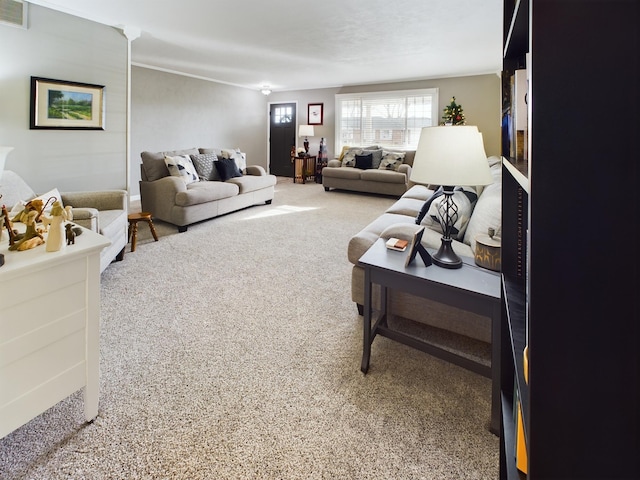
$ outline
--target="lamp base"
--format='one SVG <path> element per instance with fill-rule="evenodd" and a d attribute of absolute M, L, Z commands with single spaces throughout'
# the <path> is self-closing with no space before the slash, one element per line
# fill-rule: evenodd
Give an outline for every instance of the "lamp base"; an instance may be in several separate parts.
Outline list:
<path fill-rule="evenodd" d="M 431 257 L 434 264 L 443 268 L 453 269 L 462 268 L 462 261 L 458 255 L 454 251 L 452 247 L 452 242 L 451 238 L 441 238 L 441 248 Z"/>

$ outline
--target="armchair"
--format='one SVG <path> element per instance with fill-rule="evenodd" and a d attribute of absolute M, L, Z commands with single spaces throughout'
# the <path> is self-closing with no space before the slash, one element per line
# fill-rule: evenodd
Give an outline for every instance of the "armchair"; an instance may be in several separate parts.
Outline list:
<path fill-rule="evenodd" d="M 111 244 L 103 249 L 100 256 L 101 272 L 114 260 L 120 261 L 124 258 L 125 248 L 128 241 L 128 224 L 127 217 L 128 207 L 127 192 L 123 190 L 106 190 L 97 192 L 83 191 L 59 193 L 63 204 L 72 206 L 73 222 L 83 227 L 101 234 L 110 240 Z M 35 193 L 21 177 L 13 171 L 5 170 L 0 176 L 0 192 L 3 196 L 0 203 L 5 204 L 9 210 L 19 201 L 27 201 L 36 197 Z"/>

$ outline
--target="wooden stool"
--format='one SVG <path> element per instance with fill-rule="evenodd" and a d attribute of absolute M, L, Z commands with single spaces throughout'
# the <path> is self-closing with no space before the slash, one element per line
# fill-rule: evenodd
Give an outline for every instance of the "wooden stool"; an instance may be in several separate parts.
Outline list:
<path fill-rule="evenodd" d="M 151 213 L 147 212 L 141 212 L 139 213 L 133 213 L 128 215 L 129 227 L 129 233 L 128 231 L 129 240 L 131 243 L 131 252 L 134 252 L 136 248 L 137 238 L 137 223 L 140 221 L 144 221 L 148 223 L 151 232 L 155 241 L 159 241 L 153 224 L 152 219 Z"/>

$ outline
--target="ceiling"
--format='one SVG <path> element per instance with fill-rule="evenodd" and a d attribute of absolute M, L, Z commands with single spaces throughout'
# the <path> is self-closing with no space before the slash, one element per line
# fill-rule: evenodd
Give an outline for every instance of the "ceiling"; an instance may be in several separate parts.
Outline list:
<path fill-rule="evenodd" d="M 274 91 L 283 91 L 494 73 L 501 71 L 502 53 L 502 0 L 173 0 L 32 0 L 33 3 L 112 26 L 123 27 L 141 35 L 131 43 L 133 64 L 182 73 L 257 90 L 267 85 Z"/>

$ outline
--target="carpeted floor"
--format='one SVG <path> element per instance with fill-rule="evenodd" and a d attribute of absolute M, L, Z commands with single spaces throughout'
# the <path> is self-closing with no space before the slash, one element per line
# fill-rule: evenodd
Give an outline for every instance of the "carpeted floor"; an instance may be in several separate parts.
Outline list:
<path fill-rule="evenodd" d="M 369 374 L 360 373 L 362 319 L 350 299 L 350 266 L 346 257 L 348 239 L 394 203 L 392 198 L 341 192 L 326 192 L 318 184 L 294 185 L 290 179 L 279 179 L 273 205 L 253 207 L 189 227 L 182 235 L 172 226 L 156 221 L 160 241 L 154 242 L 144 224 L 140 224 L 137 252 L 126 254 L 124 261 L 110 265 L 102 276 L 101 379 L 100 414 L 92 424 L 84 424 L 81 391 L 0 440 L 0 479 L 489 479 L 498 477 L 498 438 L 489 432 L 490 380 L 381 337 L 374 342 Z"/>

